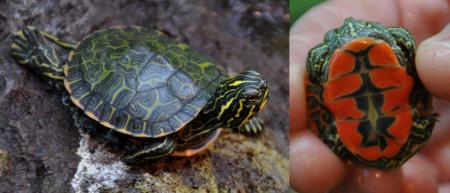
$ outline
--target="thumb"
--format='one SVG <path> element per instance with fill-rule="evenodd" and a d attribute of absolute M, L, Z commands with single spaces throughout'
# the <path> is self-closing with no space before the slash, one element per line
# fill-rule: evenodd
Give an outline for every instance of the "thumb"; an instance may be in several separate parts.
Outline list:
<path fill-rule="evenodd" d="M 420 77 L 425 87 L 430 91 L 432 95 L 450 101 L 450 22 L 441 32 L 430 38 L 425 40 L 419 46 L 417 50 L 416 57 L 416 65 L 419 77 Z"/>

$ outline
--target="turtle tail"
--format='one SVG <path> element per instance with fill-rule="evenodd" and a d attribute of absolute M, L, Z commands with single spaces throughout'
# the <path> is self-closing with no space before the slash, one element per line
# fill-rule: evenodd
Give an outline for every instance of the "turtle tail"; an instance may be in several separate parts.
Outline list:
<path fill-rule="evenodd" d="M 32 71 L 42 78 L 49 81 L 50 85 L 56 82 L 61 85 L 63 78 L 64 80 L 63 66 L 58 57 L 54 48 L 49 44 L 49 40 L 50 41 L 64 48 L 68 49 L 72 49 L 76 46 L 69 43 L 65 43 L 54 37 L 44 32 L 42 32 L 33 27 L 27 27 L 22 30 L 18 31 L 13 37 L 13 41 L 11 45 L 11 55 L 16 61 Z"/>

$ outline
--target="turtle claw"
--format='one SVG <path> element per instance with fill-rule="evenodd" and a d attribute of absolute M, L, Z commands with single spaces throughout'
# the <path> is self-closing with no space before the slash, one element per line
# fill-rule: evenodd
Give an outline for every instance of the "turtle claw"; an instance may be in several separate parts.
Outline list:
<path fill-rule="evenodd" d="M 14 59 L 19 63 L 31 69 L 32 71 L 51 79 L 62 79 L 62 66 L 60 63 L 52 46 L 44 39 L 48 38 L 42 34 L 44 33 L 39 31 L 33 27 L 25 27 L 23 30 L 19 31 L 14 35 L 12 39 L 11 50 L 11 54 Z"/>
<path fill-rule="evenodd" d="M 12 50 L 11 51 L 12 56 L 21 64 L 25 64 L 30 62 L 30 54 L 31 46 L 30 41 L 29 43 L 26 36 L 25 36 L 23 31 L 18 31 L 14 36 L 12 40 L 13 42 L 11 45 Z"/>
<path fill-rule="evenodd" d="M 236 128 L 237 132 L 241 133 L 248 136 L 255 136 L 261 133 L 264 128 L 263 124 L 264 125 L 262 120 L 256 117 L 250 119 L 246 124 L 239 128 Z"/>
<path fill-rule="evenodd" d="M 320 43 L 312 48 L 309 52 L 308 54 L 307 65 L 307 70 L 309 74 L 309 78 L 312 82 L 317 83 L 315 82 L 320 82 L 325 78 L 321 77 L 323 76 L 322 69 L 324 65 L 326 62 L 327 54 L 329 54 L 329 47 L 328 45 L 324 43 Z"/>
<path fill-rule="evenodd" d="M 22 39 L 24 38 L 18 35 L 17 35 L 13 38 L 13 42 L 12 47 L 14 49 L 20 50 L 18 49 L 27 49 L 31 46 L 27 43 L 26 39 Z"/>
<path fill-rule="evenodd" d="M 28 64 L 33 67 L 34 66 L 39 66 L 43 65 L 48 66 L 58 64 L 59 62 L 54 53 L 53 49 L 47 43 L 44 38 L 38 30 L 33 27 L 26 27 L 26 28 L 16 33 L 16 34 L 13 38 L 13 42 L 11 46 L 12 50 L 11 51 L 12 56 L 21 64 Z"/>

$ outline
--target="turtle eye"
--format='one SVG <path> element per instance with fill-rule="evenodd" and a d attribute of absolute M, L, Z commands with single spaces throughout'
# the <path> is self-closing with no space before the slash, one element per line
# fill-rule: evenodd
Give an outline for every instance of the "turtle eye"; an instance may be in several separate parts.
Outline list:
<path fill-rule="evenodd" d="M 251 88 L 253 89 L 248 89 L 243 93 L 246 99 L 250 100 L 254 100 L 260 98 L 261 96 L 261 94 L 259 90 L 257 89 L 255 89 Z"/>

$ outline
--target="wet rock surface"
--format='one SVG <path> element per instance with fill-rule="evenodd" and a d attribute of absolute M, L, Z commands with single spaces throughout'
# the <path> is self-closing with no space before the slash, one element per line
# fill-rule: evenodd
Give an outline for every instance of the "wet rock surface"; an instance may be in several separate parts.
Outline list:
<path fill-rule="evenodd" d="M 227 0 L 216 1 L 202 0 L 195 1 L 183 0 L 166 1 L 160 0 L 134 1 L 130 0 L 108 1 L 89 0 L 77 1 L 52 1 L 48 0 L 36 1 L 0 0 L 0 83 L 0 192 L 286 192 L 288 185 L 288 126 L 287 122 L 288 74 L 287 1 Z M 71 114 L 51 88 L 16 63 L 9 55 L 9 46 L 11 39 L 11 34 L 27 25 L 33 25 L 64 40 L 75 42 L 93 31 L 111 26 L 124 25 L 137 25 L 161 30 L 178 40 L 187 43 L 233 74 L 252 68 L 258 71 L 270 82 L 271 94 L 269 104 L 260 115 L 266 124 L 266 129 L 262 135 L 256 138 L 250 138 L 229 132 L 223 132 L 216 143 L 206 151 L 191 158 L 171 158 L 132 167 L 126 166 L 119 161 L 120 153 L 106 143 L 77 130 L 73 123 Z"/>

